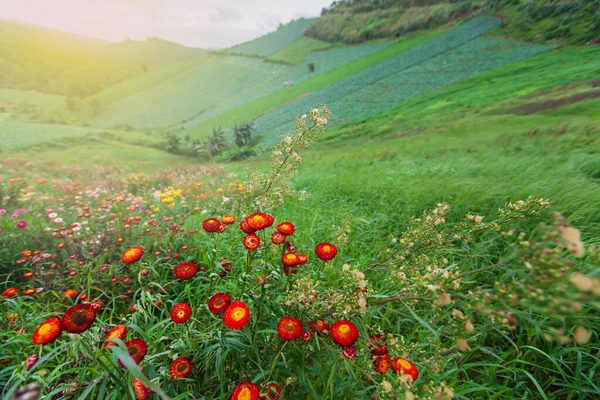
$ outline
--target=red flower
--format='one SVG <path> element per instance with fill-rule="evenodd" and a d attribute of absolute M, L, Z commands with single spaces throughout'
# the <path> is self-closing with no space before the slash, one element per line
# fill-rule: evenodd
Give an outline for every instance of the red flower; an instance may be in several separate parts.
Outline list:
<path fill-rule="evenodd" d="M 222 222 L 215 218 L 209 218 L 205 220 L 204 220 L 202 224 L 203 229 L 207 232 L 218 232 L 220 228 Z"/>
<path fill-rule="evenodd" d="M 301 321 L 295 318 L 288 316 L 281 318 L 278 324 L 277 328 L 278 334 L 281 339 L 285 341 L 292 341 L 298 339 L 302 334 L 302 326 Z"/>
<path fill-rule="evenodd" d="M 136 364 L 139 364 L 144 359 L 147 352 L 147 344 L 143 339 L 135 338 L 125 343 L 129 354 Z M 125 366 L 119 361 L 119 364 L 123 367 Z"/>
<path fill-rule="evenodd" d="M 140 260 L 142 257 L 144 253 L 142 247 L 138 246 L 134 246 L 123 253 L 121 259 L 123 263 L 127 264 L 131 264 L 136 262 Z"/>
<path fill-rule="evenodd" d="M 63 293 L 63 297 L 68 298 L 75 299 L 77 296 L 77 291 L 73 289 L 68 289 Z"/>
<path fill-rule="evenodd" d="M 31 288 L 24 290 L 24 295 L 29 296 L 30 296 L 36 293 L 36 290 Z"/>
<path fill-rule="evenodd" d="M 231 398 L 233 400 L 260 400 L 260 391 L 258 386 L 253 383 L 249 382 L 242 382 L 234 388 Z"/>
<path fill-rule="evenodd" d="M 415 365 L 411 361 L 401 358 L 395 358 L 391 360 L 391 367 L 394 372 L 398 374 L 403 373 L 410 376 L 415 381 L 418 377 L 419 373 Z"/>
<path fill-rule="evenodd" d="M 333 324 L 330 330 L 330 334 L 332 338 L 335 343 L 341 346 L 350 346 L 354 344 L 358 338 L 358 331 L 356 326 L 352 322 L 345 320 L 340 320 Z"/>
<path fill-rule="evenodd" d="M 325 331 L 329 330 L 329 325 L 323 320 L 316 320 L 310 324 L 310 329 L 318 335 L 319 335 Z"/>
<path fill-rule="evenodd" d="M 137 400 L 146 400 L 150 394 L 150 390 L 139 380 L 137 378 L 133 378 L 133 386 L 136 397 Z"/>
<path fill-rule="evenodd" d="M 230 304 L 230 296 L 226 293 L 217 293 L 210 298 L 208 302 L 208 307 L 210 312 L 216 315 L 224 313 Z"/>
<path fill-rule="evenodd" d="M 250 227 L 256 230 L 260 230 L 268 227 L 272 225 L 273 221 L 272 217 L 264 213 L 260 212 L 256 212 L 248 216 L 246 219 L 247 222 Z"/>
<path fill-rule="evenodd" d="M 236 219 L 235 216 L 231 215 L 228 214 L 228 215 L 223 216 L 221 221 L 222 221 L 223 224 L 229 225 L 234 223 Z"/>
<path fill-rule="evenodd" d="M 284 235 L 279 232 L 274 232 L 271 237 L 272 243 L 276 245 L 279 245 L 283 243 L 286 239 L 285 235 Z"/>
<path fill-rule="evenodd" d="M 390 358 L 389 354 L 379 355 L 374 361 L 373 364 L 375 368 L 376 371 L 381 374 L 386 374 L 389 369 L 390 365 Z"/>
<path fill-rule="evenodd" d="M 261 395 L 261 400 L 279 400 L 282 389 L 282 388 L 279 384 L 272 382 L 265 386 L 263 390 L 264 395 L 262 397 Z"/>
<path fill-rule="evenodd" d="M 240 229 L 245 233 L 249 234 L 253 234 L 257 231 L 251 227 L 248 223 L 246 219 L 245 219 L 240 222 Z"/>
<path fill-rule="evenodd" d="M 17 289 L 19 288 L 12 287 L 10 288 L 9 288 L 4 291 L 3 290 L 2 296 L 5 298 L 12 298 L 16 296 L 17 296 L 19 290 Z"/>
<path fill-rule="evenodd" d="M 234 330 L 238 330 L 243 328 L 249 322 L 250 316 L 250 312 L 246 304 L 242 302 L 238 301 L 233 301 L 229 306 L 224 313 L 223 318 L 224 324 L 229 328 Z"/>
<path fill-rule="evenodd" d="M 296 255 L 298 260 L 298 265 L 302 265 L 306 263 L 308 261 L 308 257 L 304 254 L 298 254 Z"/>
<path fill-rule="evenodd" d="M 306 342 L 308 342 L 312 336 L 311 331 L 308 330 L 302 333 L 302 340 Z"/>
<path fill-rule="evenodd" d="M 333 245 L 329 243 L 319 243 L 316 247 L 315 252 L 318 258 L 325 261 L 330 260 L 336 256 L 337 252 L 337 248 Z"/>
<path fill-rule="evenodd" d="M 107 341 L 106 340 L 104 346 L 108 347 L 116 345 L 116 343 L 112 341 L 107 340 L 110 339 L 117 339 L 124 340 L 126 336 L 128 330 L 126 326 L 122 325 L 117 325 L 108 332 L 106 337 Z"/>
<path fill-rule="evenodd" d="M 283 222 L 277 226 L 277 231 L 284 235 L 289 236 L 295 233 L 295 229 L 294 225 L 290 222 Z"/>
<path fill-rule="evenodd" d="M 62 317 L 61 324 L 64 330 L 70 333 L 81 333 L 89 329 L 96 320 L 96 310 L 88 304 L 80 304 L 69 308 Z"/>
<path fill-rule="evenodd" d="M 38 344 L 42 345 L 52 343 L 59 337 L 62 332 L 62 328 L 60 320 L 56 317 L 51 317 L 44 322 L 37 328 L 33 334 L 32 339 L 32 344 Z"/>
<path fill-rule="evenodd" d="M 347 359 L 351 360 L 355 359 L 357 354 L 356 347 L 352 345 L 353 346 L 348 346 L 344 347 L 342 353 Z"/>
<path fill-rule="evenodd" d="M 253 251 L 257 250 L 260 245 L 260 239 L 257 235 L 251 234 L 244 236 L 243 243 L 244 247 L 249 250 Z"/>
<path fill-rule="evenodd" d="M 172 321 L 179 324 L 184 323 L 191 317 L 192 311 L 191 307 L 186 303 L 179 303 L 172 308 L 170 314 Z"/>
<path fill-rule="evenodd" d="M 190 279 L 195 276 L 196 272 L 197 274 L 197 269 L 196 265 L 190 262 L 186 262 L 179 264 L 175 269 L 175 274 L 178 278 L 182 280 L 186 280 Z"/>
<path fill-rule="evenodd" d="M 282 261 L 284 266 L 293 267 L 291 266 L 296 266 L 298 263 L 298 258 L 296 254 L 292 253 L 285 253 L 282 257 Z"/>
<path fill-rule="evenodd" d="M 380 356 L 388 353 L 386 338 L 380 334 L 375 335 L 371 335 L 367 344 L 370 349 L 371 347 L 371 354 L 374 355 Z"/>
<path fill-rule="evenodd" d="M 185 357 L 178 357 L 171 365 L 170 370 L 170 374 L 173 379 L 187 378 L 191 374 L 193 366 L 191 360 Z"/>

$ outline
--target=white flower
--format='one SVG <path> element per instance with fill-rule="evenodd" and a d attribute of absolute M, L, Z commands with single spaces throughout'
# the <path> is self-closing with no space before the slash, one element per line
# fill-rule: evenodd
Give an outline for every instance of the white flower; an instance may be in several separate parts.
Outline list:
<path fill-rule="evenodd" d="M 57 218 L 58 216 L 58 214 L 54 212 L 49 214 L 48 213 L 48 218 L 53 219 Z"/>

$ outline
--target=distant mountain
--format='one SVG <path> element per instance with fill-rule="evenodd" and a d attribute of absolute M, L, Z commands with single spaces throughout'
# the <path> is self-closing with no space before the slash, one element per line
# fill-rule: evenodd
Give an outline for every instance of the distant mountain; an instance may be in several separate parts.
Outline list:
<path fill-rule="evenodd" d="M 41 92 L 78 97 L 85 97 L 124 80 L 145 73 L 151 69 L 183 61 L 204 54 L 206 50 L 188 47 L 156 38 L 151 38 L 144 41 L 127 41 L 115 43 L 93 38 L 80 36 L 31 24 L 12 21 L 0 20 L 0 87 L 34 90 Z"/>

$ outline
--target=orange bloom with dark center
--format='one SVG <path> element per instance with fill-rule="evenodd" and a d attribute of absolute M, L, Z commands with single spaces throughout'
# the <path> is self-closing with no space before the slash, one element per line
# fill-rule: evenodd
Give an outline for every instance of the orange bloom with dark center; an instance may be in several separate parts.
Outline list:
<path fill-rule="evenodd" d="M 195 276 L 196 272 L 197 274 L 197 269 L 196 265 L 190 262 L 185 262 L 183 263 L 178 265 L 175 269 L 175 274 L 179 279 L 186 280 L 190 279 Z"/>
<path fill-rule="evenodd" d="M 31 295 L 35 294 L 36 292 L 36 290 L 31 288 L 24 290 L 24 295 L 30 296 Z"/>
<path fill-rule="evenodd" d="M 273 382 L 266 385 L 266 386 L 263 390 L 264 396 L 261 397 L 261 400 L 279 400 L 282 389 L 282 387 L 278 384 Z"/>
<path fill-rule="evenodd" d="M 248 223 L 246 219 L 245 219 L 240 222 L 240 229 L 245 233 L 249 234 L 253 234 L 257 231 L 251 227 Z"/>
<path fill-rule="evenodd" d="M 243 328 L 249 322 L 250 316 L 250 312 L 246 304 L 242 302 L 238 301 L 233 301 L 229 306 L 224 313 L 223 318 L 224 323 L 229 329 L 238 330 Z"/>
<path fill-rule="evenodd" d="M 210 312 L 216 315 L 224 313 L 230 304 L 230 296 L 226 293 L 217 293 L 210 298 L 208 302 L 208 307 Z"/>
<path fill-rule="evenodd" d="M 371 348 L 371 354 L 374 355 L 380 356 L 388 353 L 386 338 L 380 334 L 375 335 L 371 335 L 369 338 L 368 347 Z"/>
<path fill-rule="evenodd" d="M 68 289 L 63 293 L 63 297 L 74 299 L 77 297 L 77 291 L 73 289 Z"/>
<path fill-rule="evenodd" d="M 56 317 L 51 317 L 44 322 L 37 328 L 33 334 L 32 339 L 32 343 L 42 345 L 52 343 L 59 337 L 62 332 L 62 328 L 60 320 Z"/>
<path fill-rule="evenodd" d="M 207 218 L 209 219 L 204 220 L 202 224 L 203 229 L 207 232 L 218 232 L 222 222 L 215 218 Z"/>
<path fill-rule="evenodd" d="M 18 288 L 12 287 L 3 291 L 2 296 L 5 298 L 12 298 L 18 295 Z"/>
<path fill-rule="evenodd" d="M 376 358 L 373 363 L 374 366 L 376 371 L 381 374 L 386 374 L 389 369 L 390 365 L 390 358 L 389 354 L 385 354 L 377 357 Z"/>
<path fill-rule="evenodd" d="M 119 339 L 123 341 L 125 338 L 128 330 L 126 326 L 122 325 L 117 325 L 108 332 L 106 337 L 107 341 L 106 340 L 104 346 L 108 347 L 116 345 L 116 343 L 112 341 L 107 340 L 110 339 Z"/>
<path fill-rule="evenodd" d="M 350 346 L 354 344 L 358 338 L 358 331 L 356 325 L 349 321 L 345 320 L 341 320 L 336 322 L 332 325 L 330 330 L 330 334 L 332 338 L 335 343 L 341 346 Z"/>
<path fill-rule="evenodd" d="M 325 243 L 319 243 L 316 247 L 315 252 L 318 258 L 325 261 L 330 260 L 336 256 L 337 252 L 337 248 L 333 245 L 329 243 L 323 242 Z"/>
<path fill-rule="evenodd" d="M 146 400 L 150 394 L 150 390 L 139 380 L 137 378 L 133 378 L 133 386 L 136 397 L 137 400 Z"/>
<path fill-rule="evenodd" d="M 96 310 L 88 304 L 80 304 L 69 308 L 62 317 L 61 323 L 64 330 L 70 333 L 82 333 L 89 329 L 96 320 Z"/>
<path fill-rule="evenodd" d="M 170 374 L 173 379 L 187 378 L 191 374 L 193 366 L 191 360 L 186 357 L 180 357 L 172 362 L 170 369 Z"/>
<path fill-rule="evenodd" d="M 192 311 L 191 307 L 186 303 L 179 303 L 173 307 L 170 313 L 171 318 L 174 322 L 179 324 L 184 323 L 191 317 Z"/>
<path fill-rule="evenodd" d="M 237 385 L 234 389 L 232 393 L 231 400 L 260 400 L 260 392 L 259 387 L 255 384 L 251 382 L 242 382 L 241 384 Z"/>
<path fill-rule="evenodd" d="M 285 341 L 292 341 L 298 339 L 302 334 L 302 325 L 301 321 L 295 318 L 288 316 L 281 318 L 278 324 L 277 329 L 278 334 L 281 339 Z"/>
<path fill-rule="evenodd" d="M 286 236 L 289 236 L 295 233 L 295 229 L 294 225 L 290 222 L 283 222 L 277 226 L 277 231 Z"/>
<path fill-rule="evenodd" d="M 243 243 L 244 247 L 249 250 L 253 251 L 257 250 L 260 245 L 260 239 L 257 235 L 251 234 L 244 236 Z"/>
<path fill-rule="evenodd" d="M 261 230 L 268 227 L 273 223 L 274 219 L 270 216 L 264 213 L 260 212 L 256 212 L 248 216 L 246 219 L 247 222 L 250 227 L 256 230 Z"/>
<path fill-rule="evenodd" d="M 232 224 L 234 223 L 236 219 L 235 216 L 229 214 L 222 217 L 222 223 L 228 225 Z"/>
<path fill-rule="evenodd" d="M 285 235 L 284 235 L 279 232 L 274 232 L 271 237 L 272 243 L 278 245 L 283 243 L 286 239 Z"/>
<path fill-rule="evenodd" d="M 323 320 L 316 320 L 310 324 L 310 327 L 312 331 L 319 335 L 323 333 L 325 331 L 329 330 L 329 325 Z"/>
<path fill-rule="evenodd" d="M 418 377 L 419 373 L 415 365 L 411 361 L 401 358 L 395 358 L 391 360 L 390 365 L 393 371 L 398 374 L 403 373 L 410 376 L 415 381 Z"/>
<path fill-rule="evenodd" d="M 130 340 L 125 343 L 129 354 L 136 364 L 139 364 L 144 359 L 147 352 L 147 345 L 144 340 L 137 338 L 133 338 L 135 339 Z M 119 360 L 119 363 L 123 368 L 124 366 Z"/>
<path fill-rule="evenodd" d="M 131 264 L 136 262 L 140 260 L 142 257 L 144 253 L 142 247 L 138 246 L 134 246 L 123 253 L 121 259 L 123 263 L 127 264 Z"/>
<path fill-rule="evenodd" d="M 285 253 L 282 257 L 282 261 L 284 266 L 293 267 L 291 266 L 296 266 L 298 263 L 298 258 L 296 254 L 292 253 Z"/>
<path fill-rule="evenodd" d="M 298 260 L 298 265 L 303 265 L 308 261 L 308 257 L 304 254 L 298 254 L 296 255 Z"/>

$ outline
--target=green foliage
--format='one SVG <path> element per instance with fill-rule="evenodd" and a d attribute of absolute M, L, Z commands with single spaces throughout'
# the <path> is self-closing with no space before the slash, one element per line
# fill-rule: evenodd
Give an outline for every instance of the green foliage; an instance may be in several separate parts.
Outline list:
<path fill-rule="evenodd" d="M 330 48 L 332 44 L 308 37 L 302 36 L 287 46 L 266 58 L 266 60 L 277 62 L 282 62 L 290 64 L 297 64 L 303 61 L 311 52 L 323 50 Z"/>

